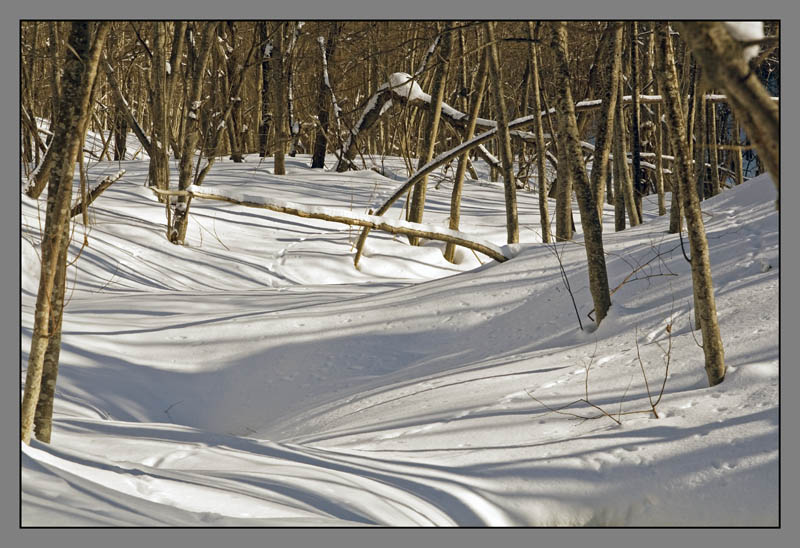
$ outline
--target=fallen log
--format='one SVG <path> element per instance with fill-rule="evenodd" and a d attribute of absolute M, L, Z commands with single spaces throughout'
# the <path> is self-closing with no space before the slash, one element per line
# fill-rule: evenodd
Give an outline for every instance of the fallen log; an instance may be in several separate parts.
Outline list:
<path fill-rule="evenodd" d="M 370 214 L 357 216 L 350 211 L 314 206 L 309 206 L 269 199 L 265 197 L 232 192 L 225 193 L 202 187 L 192 185 L 186 190 L 165 190 L 149 187 L 151 191 L 162 196 L 190 196 L 194 198 L 218 200 L 248 207 L 265 209 L 306 218 L 311 218 L 355 226 L 360 226 L 366 229 L 377 229 L 392 233 L 451 243 L 482 253 L 499 262 L 503 262 L 509 259 L 500 248 L 489 242 L 474 241 L 469 235 L 462 232 L 443 228 L 437 229 L 429 225 L 408 222 L 403 220 L 392 220 Z"/>

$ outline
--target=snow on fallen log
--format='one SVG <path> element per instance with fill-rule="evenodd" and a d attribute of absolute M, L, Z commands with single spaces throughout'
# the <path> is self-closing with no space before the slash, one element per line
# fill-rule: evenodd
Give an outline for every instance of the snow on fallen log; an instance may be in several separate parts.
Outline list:
<path fill-rule="evenodd" d="M 414 223 L 402 220 L 389 219 L 376 215 L 355 213 L 349 210 L 301 204 L 236 191 L 215 189 L 192 185 L 186 190 L 162 190 L 150 186 L 150 190 L 160 195 L 179 196 L 191 196 L 195 198 L 219 200 L 248 207 L 265 209 L 306 218 L 311 218 L 372 229 L 382 230 L 387 232 L 452 243 L 481 253 L 499 262 L 503 262 L 509 259 L 501 248 L 490 242 L 475 239 L 472 235 L 459 231 L 422 223 Z"/>
<path fill-rule="evenodd" d="M 85 206 L 87 207 L 91 204 L 112 184 L 121 178 L 127 171 L 123 169 L 118 172 L 113 176 L 109 175 L 103 179 L 97 184 L 90 188 L 86 195 L 86 201 Z M 84 208 L 84 203 L 81 198 L 71 209 L 70 213 L 70 217 L 74 217 L 82 212 Z"/>

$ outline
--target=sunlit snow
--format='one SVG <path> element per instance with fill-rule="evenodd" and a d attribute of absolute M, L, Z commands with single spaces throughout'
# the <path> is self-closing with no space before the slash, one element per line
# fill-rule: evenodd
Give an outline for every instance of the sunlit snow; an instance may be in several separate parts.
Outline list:
<path fill-rule="evenodd" d="M 611 311 L 598 330 L 587 316 L 592 307 L 576 204 L 577 239 L 555 246 L 541 244 L 537 194 L 518 191 L 521 242 L 513 259 L 501 264 L 461 248 L 455 265 L 443 260 L 444 243 L 429 241 L 412 248 L 405 237 L 372 231 L 358 269 L 352 267 L 358 228 L 199 198 L 193 199 L 185 247 L 166 241 L 164 207 L 145 186 L 148 159 L 140 159 L 91 164 L 90 182 L 127 170 L 90 208 L 89 244 L 70 270 L 52 444 L 22 445 L 22 524 L 42 526 L 180 526 L 681 525 L 777 525 L 778 516 L 778 220 L 773 183 L 765 175 L 703 202 L 720 323 L 728 372 L 723 384 L 709 389 L 694 321 L 690 268 L 653 195 L 644 200 L 644 224 L 616 233 L 613 208 L 606 205 L 604 237 L 611 288 L 635 274 L 613 294 Z M 310 156 L 286 158 L 287 176 L 272 176 L 272 160 L 255 157 L 238 164 L 220 158 L 205 180 L 203 192 L 247 195 L 361 216 L 399 183 L 370 170 L 339 173 L 309 168 Z M 502 183 L 488 182 L 488 165 L 475 161 L 481 180 L 465 182 L 460 230 L 501 248 L 507 243 Z M 21 197 L 22 378 L 27 362 L 39 270 L 39 243 L 45 203 Z M 447 227 L 452 182 L 437 171 L 431 176 L 424 222 L 440 230 Z M 656 419 L 650 409 L 642 369 L 655 396 L 665 377 L 664 355 L 671 343 L 669 372 Z M 374 158 L 372 164 L 404 176 L 403 160 Z M 560 258 L 584 326 L 581 330 L 559 267 Z M 71 259 L 83 243 L 83 227 L 78 223 L 71 245 Z M 405 204 L 401 199 L 385 216 L 399 221 Z M 581 401 L 587 398 L 622 424 Z"/>

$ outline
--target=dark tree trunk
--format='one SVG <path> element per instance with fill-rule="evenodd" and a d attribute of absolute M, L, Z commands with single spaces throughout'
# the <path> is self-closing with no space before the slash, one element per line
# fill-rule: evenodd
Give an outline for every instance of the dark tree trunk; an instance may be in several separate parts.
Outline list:
<path fill-rule="evenodd" d="M 338 22 L 331 22 L 327 39 L 318 38 L 321 51 L 321 67 L 320 82 L 317 100 L 317 115 L 319 122 L 319 128 L 317 129 L 312 159 L 312 168 L 323 168 L 327 149 L 327 134 L 329 130 L 329 110 L 332 100 L 331 85 L 327 68 L 327 64 L 334 52 L 336 39 L 340 27 Z"/>

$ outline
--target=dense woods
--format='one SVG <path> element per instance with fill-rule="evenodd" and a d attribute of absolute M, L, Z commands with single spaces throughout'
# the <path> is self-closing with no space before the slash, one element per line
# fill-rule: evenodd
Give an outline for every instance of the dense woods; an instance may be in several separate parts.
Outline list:
<path fill-rule="evenodd" d="M 286 174 L 285 158 L 308 154 L 310 167 L 340 171 L 370 169 L 385 174 L 383 158 L 403 157 L 409 173 L 404 185 L 374 214 L 379 217 L 393 201 L 408 197 L 407 222 L 423 223 L 428 173 L 452 162 L 451 230 L 459 229 L 459 193 L 466 178 L 476 178 L 473 162 L 487 162 L 492 179 L 503 182 L 508 244 L 519 241 L 516 193 L 538 194 L 542 242 L 572 240 L 576 222 L 581 224 L 597 325 L 613 303 L 607 279 L 601 219 L 603 202 L 614 205 L 617 231 L 642 223 L 642 198 L 652 195 L 658 199 L 659 214 L 672 216 L 671 231 L 688 230 L 698 323 L 702 332 L 709 384 L 722 382 L 725 372 L 700 202 L 767 170 L 779 186 L 778 101 L 780 86 L 779 23 L 766 22 L 761 36 L 734 31 L 721 23 L 559 21 L 125 21 L 103 22 L 23 21 L 20 26 L 20 113 L 22 192 L 35 199 L 47 191 L 47 211 L 42 248 L 42 272 L 22 415 L 22 440 L 29 442 L 35 426 L 38 438 L 47 441 L 55 386 L 70 222 L 87 222 L 78 215 L 103 191 L 80 173 L 83 207 L 72 210 L 71 191 L 76 162 L 118 162 L 148 155 L 150 170 L 147 184 L 157 190 L 165 212 L 164 237 L 177 246 L 184 243 L 193 196 L 219 157 L 242 163 L 247 156 L 274 157 L 274 175 Z M 88 130 L 103 136 L 102 146 L 88 151 L 79 146 Z M 342 219 L 363 228 L 356 262 L 370 230 L 381 223 Z M 422 237 L 447 237 L 417 228 L 403 232 L 415 246 Z M 449 239 L 445 257 L 451 261 L 459 240 Z M 550 213 L 546 195 L 556 199 Z"/>

